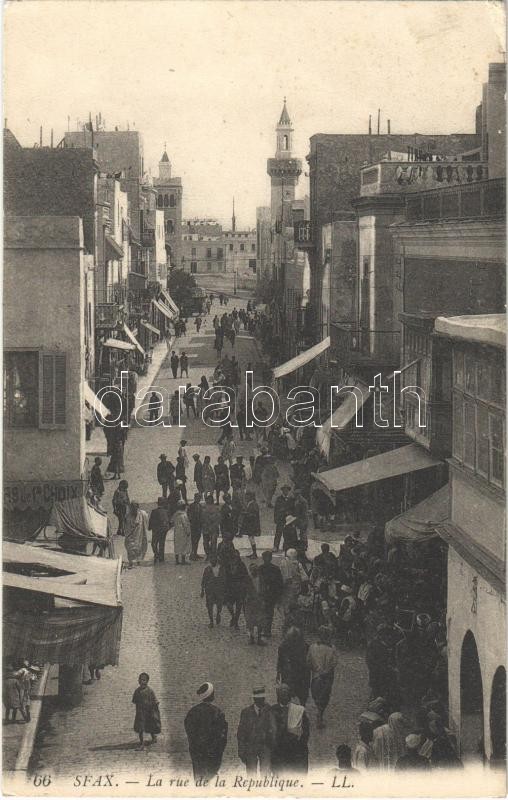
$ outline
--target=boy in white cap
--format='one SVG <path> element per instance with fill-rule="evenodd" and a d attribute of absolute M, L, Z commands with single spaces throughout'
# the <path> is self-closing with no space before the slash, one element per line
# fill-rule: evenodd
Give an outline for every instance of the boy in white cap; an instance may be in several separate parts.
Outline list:
<path fill-rule="evenodd" d="M 195 781 L 203 778 L 209 780 L 218 773 L 222 762 L 222 757 L 227 741 L 228 724 L 222 711 L 213 704 L 214 698 L 214 688 L 212 682 L 206 682 L 199 687 L 197 694 L 200 702 L 191 708 L 184 720 L 184 725 L 187 736 Z"/>

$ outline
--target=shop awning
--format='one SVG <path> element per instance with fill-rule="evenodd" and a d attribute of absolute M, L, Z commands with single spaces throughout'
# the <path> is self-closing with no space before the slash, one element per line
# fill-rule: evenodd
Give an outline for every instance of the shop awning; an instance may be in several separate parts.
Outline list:
<path fill-rule="evenodd" d="M 144 328 L 159 336 L 161 335 L 160 330 L 150 323 L 146 321 L 142 320 L 141 319 L 140 323 Z"/>
<path fill-rule="evenodd" d="M 103 344 L 103 346 L 115 349 L 122 350 L 131 351 L 136 349 L 135 345 L 129 342 L 122 340 L 114 338 L 108 338 Z"/>
<path fill-rule="evenodd" d="M 435 493 L 404 513 L 395 517 L 387 522 L 385 526 L 385 539 L 388 544 L 393 544 L 397 542 L 408 543 L 422 543 L 439 536 L 437 526 L 441 524 L 449 517 L 450 509 L 450 502 L 449 485 L 447 484 Z"/>
<path fill-rule="evenodd" d="M 170 309 L 172 311 L 177 315 L 179 314 L 179 309 L 167 290 L 161 288 L 161 293 L 165 299 L 166 304 Z"/>
<path fill-rule="evenodd" d="M 123 329 L 124 333 L 143 356 L 145 355 L 145 351 L 133 333 L 128 326 L 124 322 Z"/>
<path fill-rule="evenodd" d="M 85 380 L 84 385 L 84 393 L 85 401 L 97 412 L 104 418 L 108 416 L 110 412 L 103 402 L 97 397 L 87 382 Z"/>
<path fill-rule="evenodd" d="M 116 241 L 112 236 L 106 234 L 105 238 L 106 242 L 106 251 L 108 255 L 114 259 L 123 259 L 124 256 L 123 249 Z"/>
<path fill-rule="evenodd" d="M 431 457 L 424 449 L 415 444 L 411 444 L 348 465 L 318 473 L 312 473 L 313 477 L 329 491 L 338 492 L 373 482 L 390 478 L 439 465 L 441 461 Z"/>
<path fill-rule="evenodd" d="M 277 379 L 289 374 L 302 367 L 320 355 L 328 349 L 330 345 L 330 337 L 325 337 L 321 342 L 309 349 L 299 354 L 287 362 L 274 368 L 273 373 L 273 378 Z"/>
<path fill-rule="evenodd" d="M 107 514 L 99 511 L 90 505 L 84 496 L 76 499 L 55 502 L 51 514 L 49 524 L 54 526 L 59 533 L 66 533 L 72 536 L 91 540 L 102 539 L 107 539 L 110 533 Z"/>
<path fill-rule="evenodd" d="M 327 457 L 329 454 L 332 429 L 343 430 L 370 396 L 370 391 L 369 386 L 357 380 L 354 380 L 340 388 L 344 390 L 340 396 L 343 398 L 343 402 L 323 424 L 322 427 L 317 429 L 316 437 L 317 443 L 322 453 Z M 346 393 L 346 388 L 353 387 L 359 391 L 350 391 Z"/>
<path fill-rule="evenodd" d="M 159 301 L 152 299 L 152 302 L 158 310 L 170 320 L 173 320 L 176 316 L 169 308 Z"/>
<path fill-rule="evenodd" d="M 121 559 L 98 558 L 94 556 L 74 555 L 49 549 L 41 545 L 20 544 L 11 542 L 3 542 L 3 582 L 5 586 L 48 594 L 80 602 L 115 607 L 121 606 L 121 586 L 120 581 Z M 60 570 L 66 574 L 56 577 L 32 577 L 14 570 L 19 567 L 20 571 L 26 571 L 27 565 L 35 565 L 39 567 Z"/>

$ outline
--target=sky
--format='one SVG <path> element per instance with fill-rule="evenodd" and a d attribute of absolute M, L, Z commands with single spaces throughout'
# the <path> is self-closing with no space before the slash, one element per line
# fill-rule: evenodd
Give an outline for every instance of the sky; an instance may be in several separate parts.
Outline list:
<path fill-rule="evenodd" d="M 184 217 L 214 217 L 228 224 L 234 195 L 238 227 L 254 227 L 256 206 L 269 204 L 270 186 L 265 163 L 275 152 L 275 129 L 285 96 L 294 127 L 294 155 L 304 159 L 309 150 L 309 137 L 315 133 L 367 133 L 369 113 L 376 124 L 377 108 L 382 109 L 382 131 L 390 118 L 392 132 L 448 133 L 474 131 L 474 114 L 490 62 L 505 60 L 503 6 L 496 2 L 367 1 L 315 0 L 250 2 L 205 0 L 90 0 L 29 0 L 4 5 L 4 116 L 9 127 L 22 144 L 29 147 L 39 140 L 39 126 L 44 126 L 44 144 L 49 145 L 51 127 L 57 144 L 69 126 L 102 112 L 108 129 L 134 127 L 143 133 L 145 163 L 155 175 L 165 141 L 175 174 L 183 177 Z M 308 179 L 302 173 L 297 196 L 307 193 Z"/>

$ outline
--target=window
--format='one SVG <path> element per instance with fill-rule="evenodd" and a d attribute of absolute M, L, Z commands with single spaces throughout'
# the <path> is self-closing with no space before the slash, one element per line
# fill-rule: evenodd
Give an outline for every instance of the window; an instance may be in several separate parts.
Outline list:
<path fill-rule="evenodd" d="M 465 389 L 469 394 L 476 395 L 476 363 L 474 357 L 470 354 L 465 354 Z"/>
<path fill-rule="evenodd" d="M 223 271 L 223 263 L 222 261 L 218 261 L 217 264 L 217 270 L 219 271 Z"/>
<path fill-rule="evenodd" d="M 4 354 L 4 416 L 6 427 L 15 428 L 34 428 L 38 426 L 39 401 L 39 352 L 21 352 L 11 351 Z"/>
<path fill-rule="evenodd" d="M 168 207 L 169 205 L 169 198 L 167 194 L 165 194 L 164 197 L 164 207 Z"/>
<path fill-rule="evenodd" d="M 240 245 L 240 251 L 243 252 L 245 251 L 245 245 L 246 244 L 242 243 Z"/>
<path fill-rule="evenodd" d="M 210 262 L 207 262 L 206 267 L 207 268 L 207 272 L 211 272 L 211 270 L 212 266 Z"/>
<path fill-rule="evenodd" d="M 171 194 L 169 199 L 169 203 L 170 207 L 174 207 L 176 206 L 175 195 L 173 194 Z"/>
<path fill-rule="evenodd" d="M 492 482 L 500 487 L 504 487 L 504 440 L 503 421 L 502 417 L 496 414 L 490 413 L 489 418 L 490 457 L 490 477 Z"/>
<path fill-rule="evenodd" d="M 207 248 L 206 258 L 212 258 L 212 250 L 211 248 Z"/>
<path fill-rule="evenodd" d="M 166 233 L 171 236 L 174 232 L 174 224 L 173 220 L 169 219 L 167 220 L 166 221 Z"/>
<path fill-rule="evenodd" d="M 193 247 L 191 249 L 191 254 L 192 256 L 196 256 L 196 249 L 197 248 Z"/>
<path fill-rule="evenodd" d="M 477 436 L 476 459 L 476 469 L 479 474 L 488 479 L 489 471 L 489 416 L 487 406 L 478 403 L 476 410 L 476 426 Z"/>
<path fill-rule="evenodd" d="M 255 252 L 256 250 L 256 245 L 257 244 L 253 243 L 251 245 L 251 252 Z"/>
<path fill-rule="evenodd" d="M 197 262 L 195 261 L 191 261 L 191 266 L 190 264 L 191 269 L 191 273 L 197 273 Z"/>
<path fill-rule="evenodd" d="M 459 394 L 454 394 L 453 401 L 453 455 L 458 461 L 463 462 L 463 444 L 464 434 L 463 405 L 464 405 L 462 396 Z"/>
<path fill-rule="evenodd" d="M 453 357 L 454 371 L 454 383 L 457 387 L 462 388 L 464 387 L 464 354 L 460 351 L 454 351 Z"/>
<path fill-rule="evenodd" d="M 233 250 L 233 243 L 230 243 L 229 246 L 229 251 L 232 252 Z"/>
<path fill-rule="evenodd" d="M 256 268 L 257 264 L 256 259 L 249 259 L 249 267 L 254 273 L 256 270 Z"/>
<path fill-rule="evenodd" d="M 218 260 L 222 260 L 223 258 L 223 248 L 221 247 L 219 248 L 218 246 L 217 251 L 217 258 Z"/>
<path fill-rule="evenodd" d="M 464 451 L 463 460 L 465 465 L 475 469 L 475 446 L 476 432 L 475 409 L 474 403 L 468 400 L 465 400 L 464 405 Z"/>
<path fill-rule="evenodd" d="M 163 198 L 162 194 L 159 194 L 157 198 L 157 206 L 158 208 L 162 208 L 163 206 Z"/>

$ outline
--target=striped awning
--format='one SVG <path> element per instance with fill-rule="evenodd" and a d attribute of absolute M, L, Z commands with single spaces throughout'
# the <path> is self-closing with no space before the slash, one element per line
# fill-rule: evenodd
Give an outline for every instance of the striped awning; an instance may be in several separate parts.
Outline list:
<path fill-rule="evenodd" d="M 136 349 L 135 345 L 130 342 L 114 338 L 108 338 L 103 344 L 103 346 L 115 349 L 131 351 Z"/>
<path fill-rule="evenodd" d="M 145 351 L 133 333 L 128 326 L 124 322 L 123 329 L 125 334 L 143 356 L 145 355 Z"/>
<path fill-rule="evenodd" d="M 159 336 L 160 336 L 160 330 L 150 323 L 144 320 L 141 320 L 140 323 L 144 328 Z"/>
<path fill-rule="evenodd" d="M 105 418 L 109 415 L 110 411 L 105 405 L 97 396 L 93 391 L 87 382 L 84 382 L 84 396 L 85 400 L 90 406 L 93 409 Z"/>
<path fill-rule="evenodd" d="M 174 313 L 178 315 L 179 313 L 179 308 L 171 297 L 168 291 L 164 289 L 161 289 L 161 293 L 165 299 L 167 305 Z"/>
<path fill-rule="evenodd" d="M 285 363 L 274 368 L 273 373 L 273 378 L 276 379 L 283 377 L 290 374 L 308 363 L 320 355 L 328 349 L 330 345 L 330 337 L 327 337 L 311 348 L 299 354 Z"/>
<path fill-rule="evenodd" d="M 173 320 L 176 316 L 169 308 L 159 301 L 152 299 L 152 302 L 157 309 L 165 316 L 170 320 Z"/>

